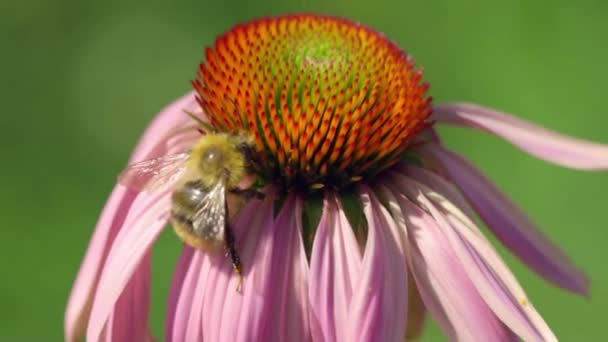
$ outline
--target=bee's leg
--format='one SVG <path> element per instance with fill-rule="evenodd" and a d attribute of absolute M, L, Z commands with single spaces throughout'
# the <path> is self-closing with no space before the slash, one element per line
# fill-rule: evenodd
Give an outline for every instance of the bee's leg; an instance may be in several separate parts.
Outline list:
<path fill-rule="evenodd" d="M 227 225 L 225 231 L 225 246 L 227 253 L 231 260 L 233 269 L 238 276 L 239 280 L 237 287 L 237 291 L 240 292 L 242 288 L 243 279 L 242 272 L 242 267 L 241 260 L 236 249 L 235 240 L 234 236 L 231 229 L 229 225 Z"/>
<path fill-rule="evenodd" d="M 262 192 L 255 189 L 251 189 L 251 188 L 247 189 L 233 188 L 235 189 L 230 189 L 230 192 L 237 195 L 241 196 L 247 199 L 255 198 L 261 200 L 266 198 L 266 194 Z"/>

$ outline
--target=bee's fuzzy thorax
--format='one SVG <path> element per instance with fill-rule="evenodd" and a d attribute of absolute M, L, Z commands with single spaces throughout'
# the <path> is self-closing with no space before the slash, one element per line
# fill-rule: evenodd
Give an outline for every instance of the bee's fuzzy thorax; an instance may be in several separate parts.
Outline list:
<path fill-rule="evenodd" d="M 204 184 L 214 184 L 220 181 L 224 176 L 226 181 L 226 187 L 229 189 L 237 187 L 239 183 L 246 175 L 246 161 L 242 153 L 239 152 L 237 142 L 227 133 L 214 133 L 203 136 L 193 148 L 189 162 L 189 169 L 197 170 Z M 211 161 L 206 158 L 210 152 L 214 152 L 216 160 Z"/>

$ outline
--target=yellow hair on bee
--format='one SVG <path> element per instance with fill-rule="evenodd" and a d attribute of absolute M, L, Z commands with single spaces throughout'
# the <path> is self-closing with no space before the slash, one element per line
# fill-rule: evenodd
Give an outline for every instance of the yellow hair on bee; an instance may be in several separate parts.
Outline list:
<path fill-rule="evenodd" d="M 216 250 L 223 246 L 224 246 L 224 241 L 212 240 L 208 240 L 202 239 L 194 234 L 190 231 L 184 226 L 178 223 L 173 222 L 173 227 L 176 234 L 185 244 L 191 247 L 206 251 L 211 251 Z"/>
<path fill-rule="evenodd" d="M 215 133 L 204 136 L 193 148 L 187 168 L 197 173 L 201 180 L 205 184 L 215 184 L 220 181 L 225 179 L 227 189 L 235 188 L 246 175 L 246 162 L 245 157 L 239 149 L 239 145 L 246 143 L 248 138 L 238 135 L 227 133 Z"/>

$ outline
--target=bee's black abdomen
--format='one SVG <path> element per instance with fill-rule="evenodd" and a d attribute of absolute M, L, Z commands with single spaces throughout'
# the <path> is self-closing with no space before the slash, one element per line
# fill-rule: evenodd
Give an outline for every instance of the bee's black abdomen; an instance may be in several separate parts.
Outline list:
<path fill-rule="evenodd" d="M 192 181 L 187 183 L 182 187 L 175 190 L 172 196 L 173 203 L 178 205 L 187 208 L 191 211 L 196 211 L 201 205 L 205 198 L 206 194 L 209 194 L 210 188 L 204 185 L 199 181 Z"/>

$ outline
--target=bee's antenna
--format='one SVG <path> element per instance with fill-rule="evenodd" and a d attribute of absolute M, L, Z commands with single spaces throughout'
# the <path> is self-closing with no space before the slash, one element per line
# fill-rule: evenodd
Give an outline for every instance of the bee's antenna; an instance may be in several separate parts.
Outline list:
<path fill-rule="evenodd" d="M 212 133 L 216 131 L 216 129 L 209 123 L 204 121 L 193 113 L 187 110 L 184 110 L 185 113 L 194 120 L 202 127 L 206 134 L 207 133 Z"/>

